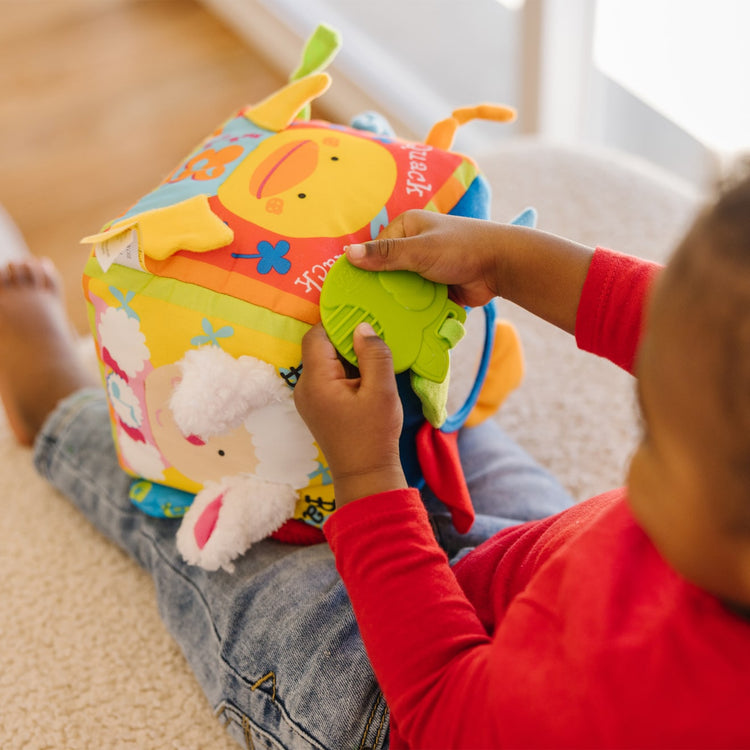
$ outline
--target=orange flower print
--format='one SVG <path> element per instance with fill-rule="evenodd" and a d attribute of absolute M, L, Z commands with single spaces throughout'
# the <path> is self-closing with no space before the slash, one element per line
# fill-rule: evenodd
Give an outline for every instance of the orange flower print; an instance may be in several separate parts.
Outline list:
<path fill-rule="evenodd" d="M 209 180 L 217 178 L 224 174 L 227 165 L 243 154 L 243 148 L 238 145 L 231 145 L 216 151 L 212 148 L 206 149 L 189 160 L 181 172 L 171 179 L 170 182 L 175 182 L 189 178 L 196 180 Z"/>

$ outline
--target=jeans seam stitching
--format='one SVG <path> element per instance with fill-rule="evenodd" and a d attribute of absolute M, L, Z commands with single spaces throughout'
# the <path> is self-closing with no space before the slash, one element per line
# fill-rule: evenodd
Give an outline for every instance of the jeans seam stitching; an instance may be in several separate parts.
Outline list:
<path fill-rule="evenodd" d="M 254 742 L 252 738 L 251 727 L 250 721 L 248 717 L 243 714 L 242 719 L 242 728 L 247 750 L 255 750 Z"/>
<path fill-rule="evenodd" d="M 377 747 L 387 718 L 389 713 L 388 707 L 386 706 L 382 714 L 380 722 L 378 728 L 373 746 Z"/>
<path fill-rule="evenodd" d="M 230 699 L 225 699 L 222 703 L 222 707 L 214 714 L 218 717 L 224 715 L 226 716 L 226 722 L 225 726 L 234 721 L 242 728 L 244 736 L 247 727 L 255 729 L 261 735 L 272 739 L 274 743 L 281 744 L 279 739 L 273 735 L 270 731 L 264 729 L 257 724 L 235 704 Z M 319 748 L 319 750 L 326 750 L 322 744 L 305 732 L 287 717 L 286 713 L 282 711 L 281 713 L 289 727 L 299 736 L 313 747 Z M 230 718 L 233 713 L 235 718 Z"/>
<path fill-rule="evenodd" d="M 361 739 L 358 750 L 363 750 L 374 718 L 377 710 L 383 698 L 382 691 L 379 691 L 377 698 L 373 707 L 370 712 L 370 714 Z M 382 728 L 382 719 L 376 737 L 376 742 Z"/>

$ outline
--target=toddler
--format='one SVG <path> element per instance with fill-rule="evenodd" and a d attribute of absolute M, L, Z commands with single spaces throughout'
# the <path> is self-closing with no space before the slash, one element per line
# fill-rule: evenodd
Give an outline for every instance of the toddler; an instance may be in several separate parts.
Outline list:
<path fill-rule="evenodd" d="M 174 546 L 175 520 L 149 518 L 128 502 L 129 477 L 118 468 L 104 393 L 79 363 L 63 316 L 55 270 L 31 258 L 6 265 L 0 273 L 0 393 L 18 441 L 33 445 L 36 467 L 98 527 L 152 573 L 164 621 L 178 640 L 214 709 L 246 747 L 324 748 L 659 747 L 742 747 L 750 745 L 747 717 L 750 689 L 750 178 L 729 186 L 698 219 L 666 268 L 531 229 L 412 211 L 396 219 L 376 241 L 347 249 L 350 261 L 367 270 L 409 269 L 450 286 L 455 301 L 477 306 L 499 294 L 575 335 L 578 345 L 636 373 L 644 430 L 624 488 L 572 506 L 561 486 L 491 423 L 462 431 L 458 444 L 478 517 L 471 534 L 460 538 L 434 500 L 406 487 L 397 452 L 401 413 L 388 348 L 364 326 L 354 335 L 361 377 L 349 379 L 320 325 L 312 328 L 303 341 L 304 372 L 294 392 L 298 408 L 329 460 L 338 507 L 324 528 L 330 546 L 294 547 L 266 539 L 241 558 L 233 575 L 186 565 Z"/>
<path fill-rule="evenodd" d="M 400 413 L 387 347 L 363 326 L 354 339 L 362 378 L 348 381 L 321 327 L 310 330 L 303 342 L 304 373 L 295 393 L 297 406 L 330 462 L 338 508 L 325 527 L 376 675 L 392 711 L 391 747 L 749 747 L 747 712 L 750 701 L 750 179 L 728 188 L 716 205 L 701 215 L 665 269 L 602 249 L 596 251 L 532 230 L 423 212 L 408 212 L 392 223 L 376 241 L 348 248 L 349 260 L 367 270 L 408 269 L 450 286 L 455 301 L 476 306 L 500 295 L 574 334 L 580 347 L 609 358 L 636 373 L 644 432 L 628 472 L 627 487 L 584 502 L 554 517 L 502 531 L 450 568 L 434 540 L 417 492 L 406 488 L 397 453 Z"/>

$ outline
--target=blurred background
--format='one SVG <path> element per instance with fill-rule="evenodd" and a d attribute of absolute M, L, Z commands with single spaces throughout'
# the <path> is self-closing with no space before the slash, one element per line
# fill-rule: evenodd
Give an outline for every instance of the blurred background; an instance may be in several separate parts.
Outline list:
<path fill-rule="evenodd" d="M 479 158 L 501 139 L 528 137 L 614 148 L 629 153 L 700 187 L 709 186 L 732 159 L 750 145 L 750 2 L 739 0 L 367 0 L 0 0 L 0 203 L 14 219 L 35 255 L 52 257 L 64 274 L 69 311 L 79 331 L 88 329 L 79 282 L 87 251 L 79 242 L 155 186 L 197 142 L 241 106 L 258 101 L 282 85 L 297 64 L 304 40 L 322 20 L 341 31 L 344 45 L 332 68 L 333 87 L 315 106 L 313 115 L 347 123 L 355 113 L 372 108 L 386 115 L 402 137 L 423 139 L 432 124 L 456 107 L 490 101 L 512 104 L 520 115 L 511 127 L 474 123 L 460 130 L 455 147 Z"/>

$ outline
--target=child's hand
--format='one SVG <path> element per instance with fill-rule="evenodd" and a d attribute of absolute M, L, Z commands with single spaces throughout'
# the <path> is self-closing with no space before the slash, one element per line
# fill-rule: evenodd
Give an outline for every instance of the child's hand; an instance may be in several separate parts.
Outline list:
<path fill-rule="evenodd" d="M 303 372 L 294 390 L 296 406 L 326 458 L 333 478 L 337 507 L 364 496 L 407 487 L 400 461 L 398 444 L 403 418 L 403 412 L 397 389 L 390 350 L 366 323 L 355 329 L 353 344 L 359 362 L 360 378 L 347 379 L 343 365 L 322 326 L 318 323 L 304 336 L 302 343 Z"/>
<path fill-rule="evenodd" d="M 555 235 L 530 228 L 477 219 L 446 215 L 422 210 L 410 210 L 399 216 L 382 231 L 376 240 L 347 247 L 347 257 L 354 266 L 371 271 L 404 270 L 413 271 L 434 282 L 447 284 L 452 299 L 459 304 L 474 307 L 484 305 L 496 296 L 503 297 L 571 333 L 575 330 L 578 303 L 593 253 L 591 248 Z"/>
<path fill-rule="evenodd" d="M 355 265 L 363 269 L 375 271 L 390 270 L 406 270 L 413 271 L 434 282 L 448 285 L 453 299 L 460 305 L 481 306 L 497 295 L 498 263 L 502 257 L 496 234 L 497 225 L 474 219 L 442 215 L 431 211 L 412 210 L 402 214 L 381 231 L 376 240 L 359 245 L 352 245 L 347 248 L 347 258 Z"/>

